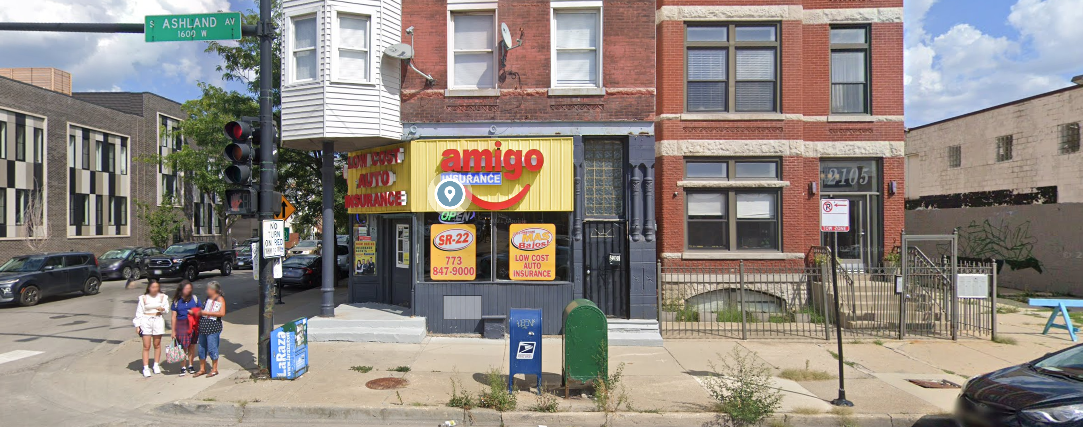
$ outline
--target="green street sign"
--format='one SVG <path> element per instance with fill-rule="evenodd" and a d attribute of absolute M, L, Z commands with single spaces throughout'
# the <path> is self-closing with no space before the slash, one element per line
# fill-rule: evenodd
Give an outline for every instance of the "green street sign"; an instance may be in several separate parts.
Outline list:
<path fill-rule="evenodd" d="M 225 40 L 236 40 L 241 39 L 242 33 L 241 14 L 237 12 L 177 15 L 157 15 L 145 17 L 145 42 L 192 41 Z"/>

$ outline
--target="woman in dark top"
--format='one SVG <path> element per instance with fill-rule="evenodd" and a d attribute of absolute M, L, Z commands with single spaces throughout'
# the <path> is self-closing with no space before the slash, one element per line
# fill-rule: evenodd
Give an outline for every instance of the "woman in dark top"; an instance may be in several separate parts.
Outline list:
<path fill-rule="evenodd" d="M 220 285 L 216 280 L 208 283 L 206 291 L 207 295 L 201 314 L 198 332 L 198 349 L 201 366 L 199 371 L 192 376 L 197 377 L 206 374 L 208 378 L 218 375 L 219 346 L 222 329 L 222 319 L 226 313 L 226 302 L 222 294 Z M 210 373 L 206 372 L 206 361 L 209 357 L 212 365 Z"/>
<path fill-rule="evenodd" d="M 189 319 L 192 309 L 200 307 L 200 302 L 193 289 L 193 285 L 187 281 L 182 281 L 176 291 L 171 309 L 172 313 L 172 323 L 171 336 L 186 352 L 187 360 L 183 360 L 179 376 L 195 373 L 194 362 L 197 352 L 196 337 L 198 333 L 191 325 Z"/>

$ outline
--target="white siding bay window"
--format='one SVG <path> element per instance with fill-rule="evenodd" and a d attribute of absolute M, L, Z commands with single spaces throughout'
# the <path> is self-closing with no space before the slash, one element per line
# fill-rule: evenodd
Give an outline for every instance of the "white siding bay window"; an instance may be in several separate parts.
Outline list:
<path fill-rule="evenodd" d="M 460 11 L 454 10 L 450 12 L 449 29 L 449 95 L 455 95 L 455 90 L 467 90 L 462 94 L 475 96 L 498 95 L 496 91 L 497 33 L 495 11 Z"/>
<path fill-rule="evenodd" d="M 356 83 L 367 83 L 371 81 L 373 61 L 371 55 L 372 36 L 371 15 L 342 11 L 336 11 L 334 15 L 334 27 L 332 33 L 333 54 L 332 67 L 333 80 L 337 82 Z"/>
<path fill-rule="evenodd" d="M 551 94 L 556 95 L 564 94 L 573 95 L 604 95 L 602 87 L 602 13 L 601 2 L 559 1 L 552 3 L 551 55 L 552 61 Z"/>
<path fill-rule="evenodd" d="M 318 51 L 318 31 L 317 18 L 315 14 L 290 17 L 290 33 L 288 38 L 292 73 L 289 78 L 290 82 L 299 82 L 314 81 L 318 79 L 319 68 Z"/>

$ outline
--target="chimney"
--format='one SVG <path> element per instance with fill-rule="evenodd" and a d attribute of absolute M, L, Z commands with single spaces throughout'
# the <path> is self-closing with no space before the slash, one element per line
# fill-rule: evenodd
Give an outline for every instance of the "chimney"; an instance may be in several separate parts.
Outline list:
<path fill-rule="evenodd" d="M 70 73 L 54 68 L 0 68 L 0 76 L 68 95 L 71 95 L 72 89 Z"/>
<path fill-rule="evenodd" d="M 1071 79 L 1071 82 L 1077 85 L 1079 85 L 1083 86 L 1083 75 L 1077 75 Z"/>

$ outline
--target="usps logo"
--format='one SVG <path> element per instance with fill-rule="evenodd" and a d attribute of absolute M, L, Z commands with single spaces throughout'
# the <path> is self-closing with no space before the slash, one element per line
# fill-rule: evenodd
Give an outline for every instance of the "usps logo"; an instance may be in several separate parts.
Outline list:
<path fill-rule="evenodd" d="M 536 346 L 536 342 L 519 342 L 516 357 L 517 360 L 530 360 L 534 359 L 535 352 Z"/>

